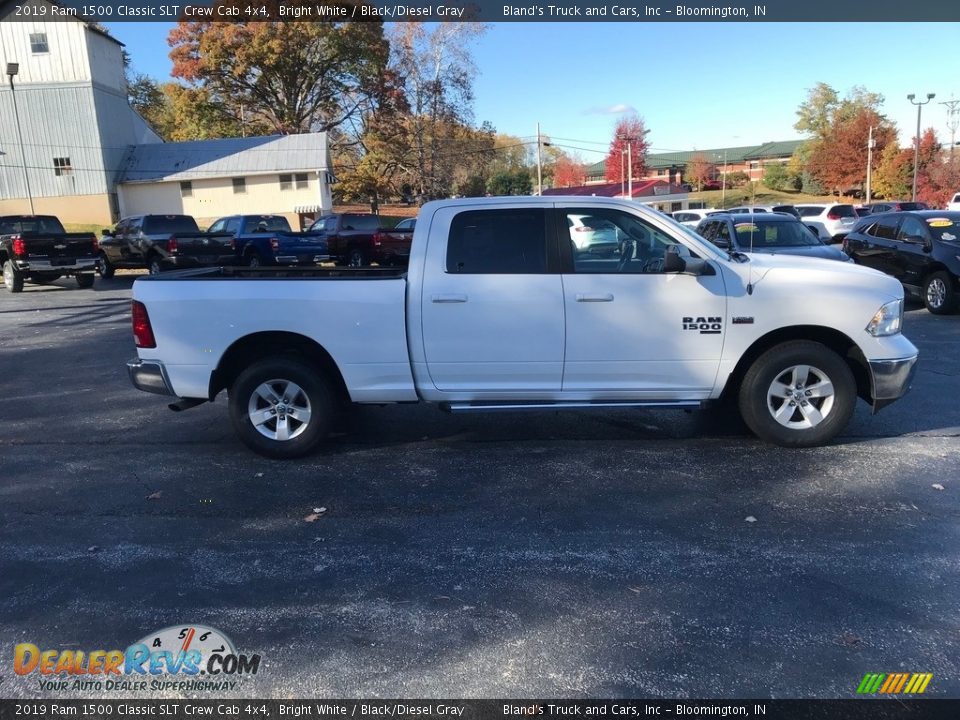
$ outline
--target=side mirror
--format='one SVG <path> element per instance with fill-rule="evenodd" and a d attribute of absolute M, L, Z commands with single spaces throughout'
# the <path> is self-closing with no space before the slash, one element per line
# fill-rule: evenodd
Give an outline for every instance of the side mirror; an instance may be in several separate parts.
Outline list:
<path fill-rule="evenodd" d="M 664 258 L 663 271 L 665 274 L 674 273 L 674 274 L 681 273 L 697 276 L 706 275 L 714 275 L 715 271 L 712 266 L 704 259 L 691 257 L 683 258 L 679 252 L 679 246 L 672 245 L 667 248 Z"/>
<path fill-rule="evenodd" d="M 901 239 L 905 242 L 911 244 L 918 244 L 923 245 L 926 241 L 924 237 L 919 235 L 908 235 Z"/>

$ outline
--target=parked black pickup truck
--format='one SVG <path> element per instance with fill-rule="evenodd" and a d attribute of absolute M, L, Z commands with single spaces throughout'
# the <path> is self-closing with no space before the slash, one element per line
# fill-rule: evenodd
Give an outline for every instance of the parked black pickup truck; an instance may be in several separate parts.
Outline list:
<path fill-rule="evenodd" d="M 318 232 L 294 232 L 283 215 L 236 215 L 217 219 L 210 227 L 210 232 L 227 232 L 235 238 L 235 248 L 240 264 L 254 267 L 270 265 L 314 265 L 329 259 L 328 244 Z"/>
<path fill-rule="evenodd" d="M 26 215 L 0 216 L 0 263 L 6 288 L 9 292 L 16 293 L 23 291 L 24 280 L 40 284 L 51 282 L 63 276 L 74 276 L 80 288 L 90 288 L 94 283 L 97 252 L 97 239 L 93 233 L 66 233 L 60 221 L 55 216 Z"/>
<path fill-rule="evenodd" d="M 193 217 L 182 215 L 139 215 L 122 219 L 113 231 L 104 230 L 100 243 L 98 270 L 104 279 L 111 277 L 117 268 L 132 269 L 147 268 L 151 274 L 157 274 L 164 270 L 181 268 L 232 265 L 236 263 L 233 235 L 225 233 L 202 233 Z"/>
<path fill-rule="evenodd" d="M 362 267 L 374 262 L 380 265 L 397 265 L 404 266 L 408 263 L 413 234 L 413 227 L 407 228 L 405 224 L 396 228 L 388 228 L 381 226 L 381 217 L 371 214 L 349 213 L 323 216 L 314 222 L 309 230 L 321 232 L 323 238 L 327 241 L 331 257 L 336 259 L 338 264 L 354 267 Z"/>

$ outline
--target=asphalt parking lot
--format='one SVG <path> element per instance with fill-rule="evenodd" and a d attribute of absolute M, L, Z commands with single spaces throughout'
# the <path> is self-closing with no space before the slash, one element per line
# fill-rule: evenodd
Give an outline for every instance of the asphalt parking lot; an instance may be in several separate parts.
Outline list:
<path fill-rule="evenodd" d="M 16 642 L 77 649 L 121 649 L 156 629 L 198 622 L 221 629 L 244 652 L 262 655 L 261 670 L 219 697 L 851 697 L 866 672 L 931 672 L 930 696 L 960 698 L 960 315 L 936 318 L 916 306 L 907 313 L 905 332 L 921 349 L 921 363 L 912 393 L 873 418 L 862 401 L 845 435 L 832 447 L 790 451 L 762 444 L 723 414 L 628 411 L 447 416 L 431 407 L 360 408 L 326 450 L 302 461 L 274 462 L 252 455 L 232 436 L 223 401 L 172 414 L 161 399 L 132 389 L 123 364 L 134 354 L 128 316 L 131 275 L 119 275 L 84 292 L 69 280 L 0 297 L 0 697 L 129 697 L 131 693 L 53 693 L 40 691 L 36 676 L 15 677 L 10 662 Z M 314 522 L 304 521 L 314 508 L 327 508 Z"/>

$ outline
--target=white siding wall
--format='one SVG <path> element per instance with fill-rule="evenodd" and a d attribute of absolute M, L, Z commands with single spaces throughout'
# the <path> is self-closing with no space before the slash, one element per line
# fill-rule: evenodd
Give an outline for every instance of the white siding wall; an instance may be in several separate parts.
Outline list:
<path fill-rule="evenodd" d="M 246 176 L 246 193 L 234 193 L 231 178 L 192 179 L 192 197 L 181 198 L 179 182 L 137 183 L 119 185 L 120 200 L 123 215 L 130 215 L 154 213 L 184 213 L 199 219 L 213 219 L 223 216 L 237 214 L 293 214 L 296 206 L 321 205 L 320 184 L 317 173 L 311 171 L 308 175 L 308 187 L 304 189 L 280 190 L 278 175 Z"/>
<path fill-rule="evenodd" d="M 90 82 L 91 75 L 86 36 L 89 32 L 83 23 L 75 21 L 56 21 L 52 22 L 36 21 L 5 21 L 0 24 L 0 61 L 4 70 L 7 62 L 19 62 L 19 73 L 15 80 L 18 84 L 28 83 Z M 46 33 L 49 53 L 38 54 L 32 53 L 29 37 L 31 33 Z M 119 52 L 120 47 L 103 37 L 103 42 L 114 45 Z M 52 8 L 49 3 L 36 3 L 42 7 Z"/>

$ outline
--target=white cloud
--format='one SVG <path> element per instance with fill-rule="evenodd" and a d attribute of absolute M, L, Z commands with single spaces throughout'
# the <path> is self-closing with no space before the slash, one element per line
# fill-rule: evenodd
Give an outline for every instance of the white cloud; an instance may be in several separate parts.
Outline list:
<path fill-rule="evenodd" d="M 631 105 L 623 103 L 619 103 L 608 106 L 593 106 L 584 110 L 584 114 L 596 114 L 613 115 L 629 113 L 637 113 L 636 109 Z"/>

